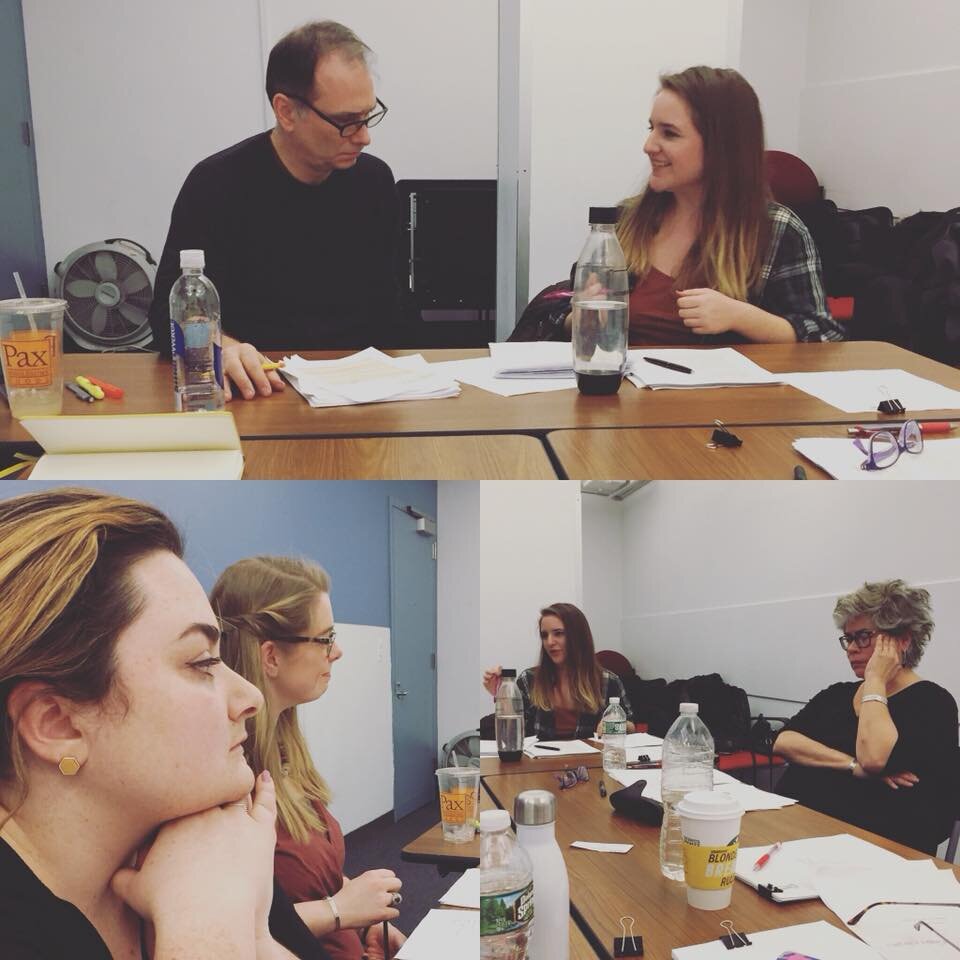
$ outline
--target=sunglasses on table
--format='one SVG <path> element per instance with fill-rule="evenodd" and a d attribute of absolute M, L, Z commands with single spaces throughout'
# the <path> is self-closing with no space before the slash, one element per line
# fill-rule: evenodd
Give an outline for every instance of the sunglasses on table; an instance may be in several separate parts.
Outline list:
<path fill-rule="evenodd" d="M 580 782 L 585 782 L 589 781 L 589 775 L 586 766 L 582 765 L 574 769 L 568 769 L 555 774 L 555 778 L 558 780 L 560 790 L 571 788 L 575 786 Z"/>

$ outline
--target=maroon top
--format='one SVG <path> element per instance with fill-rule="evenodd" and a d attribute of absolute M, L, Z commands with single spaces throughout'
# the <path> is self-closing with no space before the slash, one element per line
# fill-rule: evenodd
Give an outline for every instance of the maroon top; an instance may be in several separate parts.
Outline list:
<path fill-rule="evenodd" d="M 275 853 L 275 877 L 282 889 L 294 903 L 321 899 L 336 894 L 342 888 L 345 851 L 344 839 L 339 823 L 318 801 L 313 806 L 327 826 L 326 833 L 312 831 L 306 843 L 300 844 L 294 841 L 278 819 L 277 824 L 277 841 Z M 364 951 L 357 930 L 343 929 L 322 937 L 319 941 L 333 960 L 361 960 Z"/>
<path fill-rule="evenodd" d="M 561 739 L 570 737 L 575 733 L 577 726 L 579 717 L 579 713 L 576 709 L 554 708 L 554 722 L 557 735 Z"/>

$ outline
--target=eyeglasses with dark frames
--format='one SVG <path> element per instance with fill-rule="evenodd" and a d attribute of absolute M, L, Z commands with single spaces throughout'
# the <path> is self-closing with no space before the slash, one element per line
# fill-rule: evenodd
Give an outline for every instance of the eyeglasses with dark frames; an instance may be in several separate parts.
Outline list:
<path fill-rule="evenodd" d="M 337 633 L 332 629 L 325 634 L 316 637 L 300 636 L 295 635 L 291 636 L 279 636 L 272 638 L 282 642 L 299 643 L 313 643 L 325 646 L 328 651 L 336 641 Z"/>
<path fill-rule="evenodd" d="M 862 470 L 879 470 L 889 468 L 899 459 L 901 453 L 920 454 L 923 449 L 923 437 L 919 423 L 915 420 L 909 420 L 902 424 L 898 433 L 886 430 L 871 434 L 868 445 L 858 438 L 853 443 L 868 458 L 859 465 Z"/>
<path fill-rule="evenodd" d="M 864 629 L 849 633 L 844 633 L 838 638 L 840 644 L 844 651 L 846 651 L 855 644 L 858 649 L 862 650 L 869 646 L 873 639 L 879 631 L 872 629 Z"/>
<path fill-rule="evenodd" d="M 226 634 L 236 633 L 242 626 L 258 635 L 259 641 L 273 640 L 291 643 L 313 643 L 325 647 L 328 654 L 337 637 L 336 631 L 332 628 L 327 632 L 319 636 L 281 635 L 265 635 L 262 626 L 252 618 L 244 615 L 239 615 L 229 618 L 219 617 L 221 633 Z"/>
<path fill-rule="evenodd" d="M 581 765 L 574 769 L 568 769 L 556 774 L 555 777 L 558 781 L 560 790 L 568 789 L 575 786 L 580 782 L 585 782 L 589 781 L 589 774 L 585 766 Z"/>
<path fill-rule="evenodd" d="M 307 107 L 315 114 L 338 130 L 341 137 L 346 138 L 353 136 L 363 127 L 371 128 L 380 123 L 388 111 L 388 107 L 377 97 L 375 102 L 379 108 L 361 120 L 342 123 L 332 118 L 315 107 L 304 98 L 294 94 L 286 93 L 287 97 L 298 102 Z"/>

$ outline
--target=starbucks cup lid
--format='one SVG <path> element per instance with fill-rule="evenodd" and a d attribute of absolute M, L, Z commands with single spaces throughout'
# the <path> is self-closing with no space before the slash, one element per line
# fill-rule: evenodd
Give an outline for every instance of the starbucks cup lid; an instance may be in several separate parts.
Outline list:
<path fill-rule="evenodd" d="M 509 828 L 511 822 L 508 810 L 494 810 L 482 811 L 480 814 L 480 832 L 490 832 L 503 830 Z"/>
<path fill-rule="evenodd" d="M 714 791 L 698 790 L 687 793 L 675 808 L 681 817 L 688 817 L 699 820 L 723 820 L 732 819 L 742 816 L 745 810 L 737 799 L 721 790 Z"/>

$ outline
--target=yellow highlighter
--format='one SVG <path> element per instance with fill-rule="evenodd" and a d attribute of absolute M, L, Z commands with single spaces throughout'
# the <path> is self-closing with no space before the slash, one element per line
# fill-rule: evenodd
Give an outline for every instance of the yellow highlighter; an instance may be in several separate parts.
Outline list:
<path fill-rule="evenodd" d="M 105 395 L 102 388 L 90 382 L 85 376 L 77 375 L 74 379 L 76 384 L 80 387 L 96 400 L 103 400 Z"/>
<path fill-rule="evenodd" d="M 274 361 L 264 360 L 261 364 L 261 368 L 265 371 L 270 371 L 282 368 L 284 364 L 283 361 Z"/>

